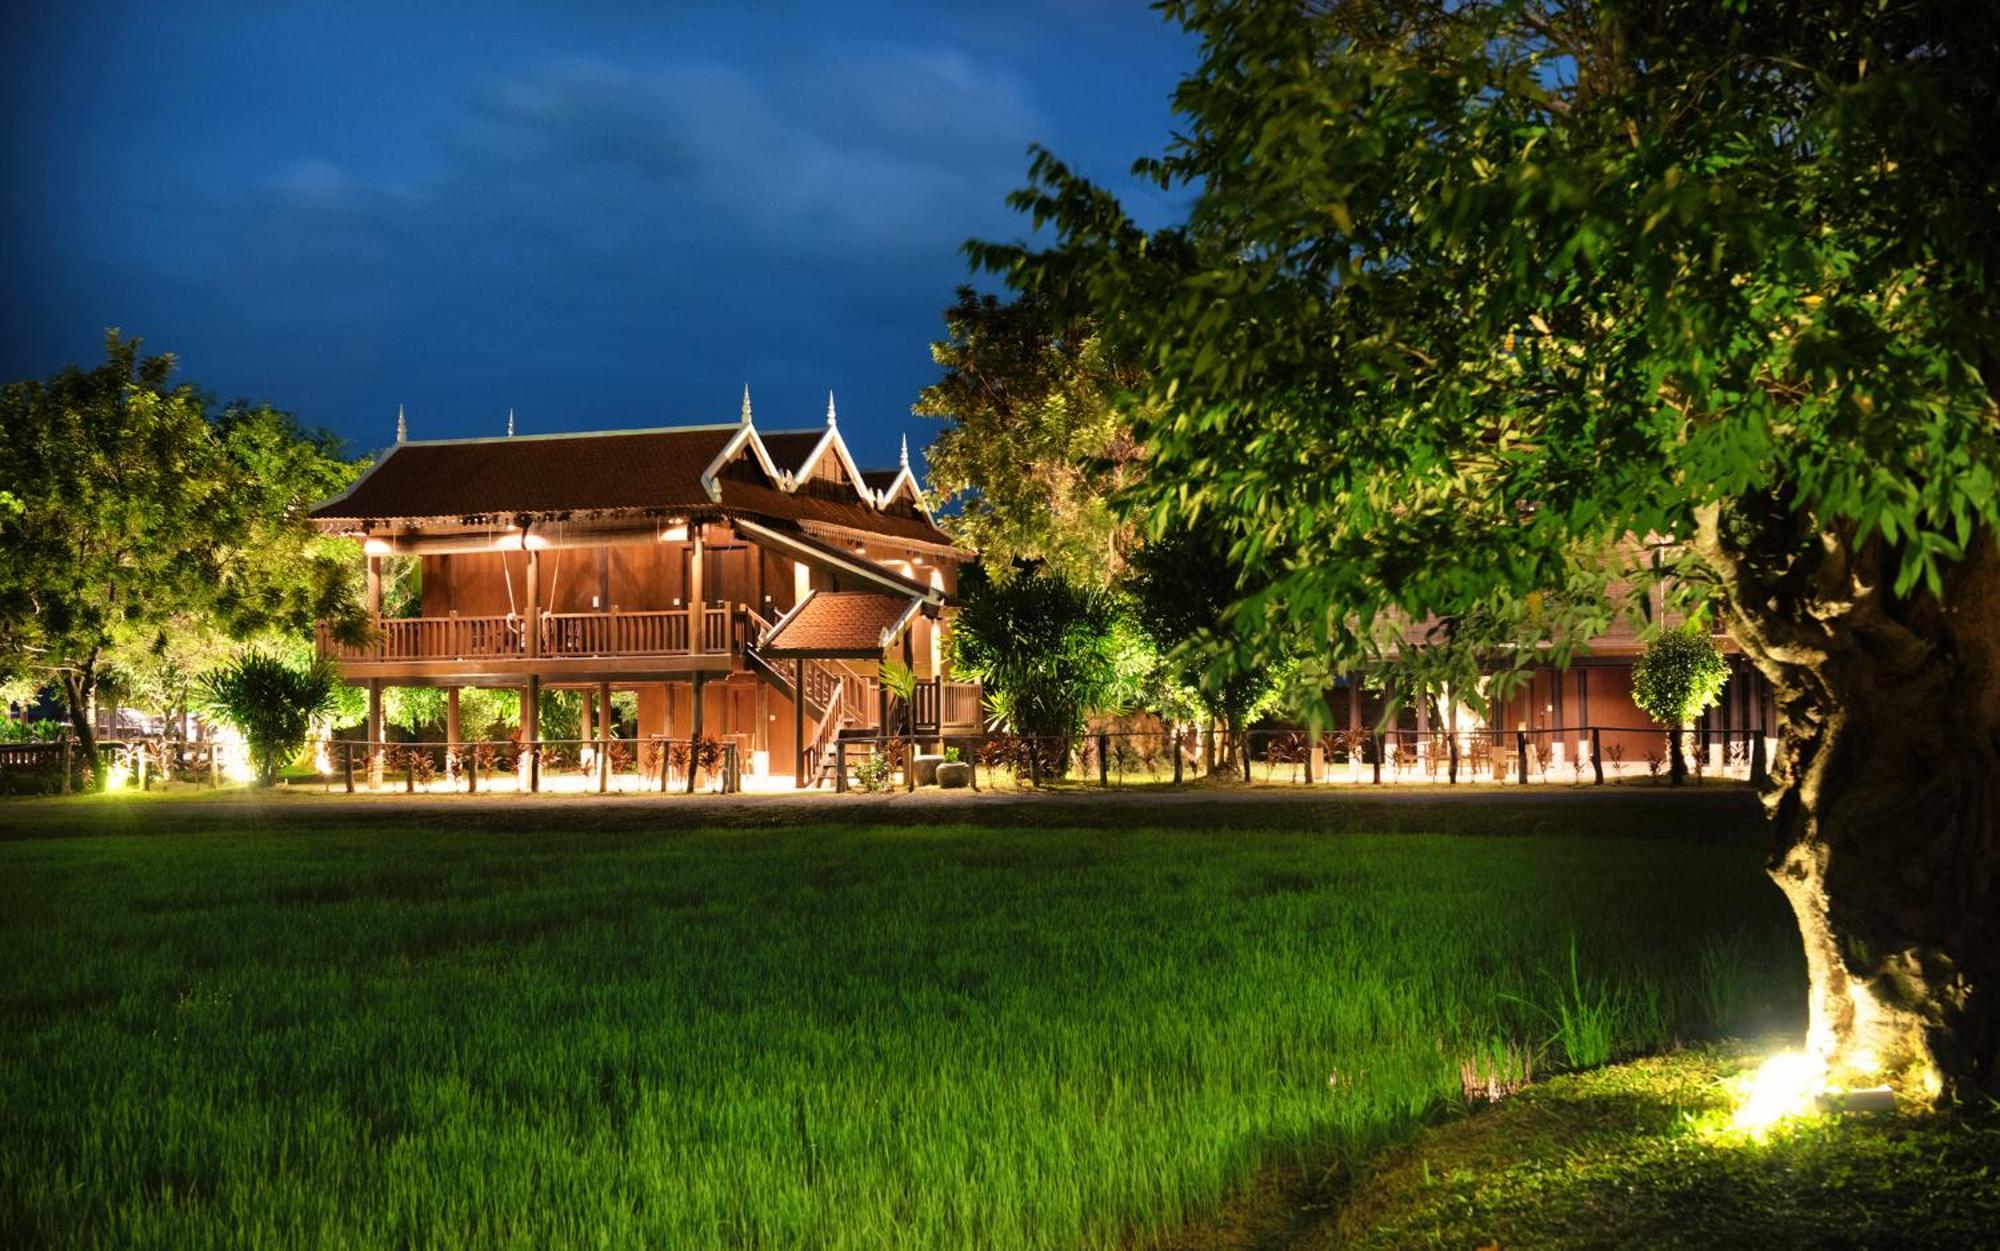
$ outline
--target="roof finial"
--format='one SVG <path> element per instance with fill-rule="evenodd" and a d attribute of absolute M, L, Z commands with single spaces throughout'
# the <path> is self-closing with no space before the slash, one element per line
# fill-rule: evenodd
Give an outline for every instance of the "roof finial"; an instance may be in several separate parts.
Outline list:
<path fill-rule="evenodd" d="M 406 442 L 407 436 L 407 428 L 403 405 L 399 403 L 396 431 L 396 443 Z"/>
<path fill-rule="evenodd" d="M 900 468 L 907 470 L 909 467 L 909 453 L 906 433 L 902 437 L 899 459 Z"/>
<path fill-rule="evenodd" d="M 746 426 L 752 423 L 752 407 L 749 387 L 747 383 L 744 385 L 741 409 L 741 423 Z"/>
<path fill-rule="evenodd" d="M 833 391 L 829 389 L 827 410 L 826 417 L 829 428 L 834 427 L 836 423 L 836 411 Z"/>
<path fill-rule="evenodd" d="M 513 407 L 509 407 L 507 419 L 506 436 L 512 438 L 515 434 L 515 415 Z"/>

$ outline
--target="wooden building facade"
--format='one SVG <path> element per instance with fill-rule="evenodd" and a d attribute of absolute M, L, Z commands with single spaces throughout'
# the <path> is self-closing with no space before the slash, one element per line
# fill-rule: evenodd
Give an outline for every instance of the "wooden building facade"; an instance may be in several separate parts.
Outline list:
<path fill-rule="evenodd" d="M 981 696 L 976 685 L 951 680 L 946 645 L 962 552 L 935 526 L 905 455 L 895 469 L 863 471 L 842 439 L 830 401 L 825 428 L 759 433 L 746 400 L 740 421 L 723 424 L 581 434 L 398 442 L 351 489 L 312 511 L 320 530 L 363 545 L 373 636 L 361 646 L 342 644 L 322 625 L 318 650 L 370 694 L 368 740 L 382 743 L 381 691 L 396 685 L 446 687 L 455 712 L 459 687 L 507 688 L 521 693 L 523 741 L 539 741 L 538 695 L 544 688 L 583 690 L 587 708 L 609 709 L 614 690 L 635 693 L 639 739 L 713 739 L 735 745 L 746 773 L 799 786 L 814 780 L 835 736 L 890 728 L 920 737 L 977 728 Z M 419 562 L 417 603 L 411 615 L 383 616 L 383 570 L 397 559 Z M 905 664 L 917 677 L 912 697 L 898 700 L 879 680 L 886 662 Z M 462 741 L 454 715 L 446 737 Z"/>

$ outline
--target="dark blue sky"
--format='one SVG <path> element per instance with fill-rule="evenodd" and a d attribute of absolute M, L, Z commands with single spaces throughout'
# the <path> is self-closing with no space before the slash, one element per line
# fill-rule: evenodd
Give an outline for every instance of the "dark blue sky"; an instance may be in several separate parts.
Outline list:
<path fill-rule="evenodd" d="M 927 442 L 935 426 L 907 414 L 917 390 L 936 375 L 927 353 L 954 285 L 967 279 L 960 242 L 1025 233 L 1002 197 L 1022 182 L 1031 141 L 1120 190 L 1151 225 L 1175 206 L 1125 176 L 1131 159 L 1160 150 L 1172 126 L 1167 96 L 1195 54 L 1191 41 L 1136 0 L 931 4 L 550 5 L 71 3 L 19 7 L 0 46 L 0 102 L 6 130 L 0 256 L 11 311 L 0 339 L 0 380 L 96 359 L 103 326 L 116 325 L 180 356 L 183 375 L 227 398 L 269 400 L 370 449 L 391 438 L 397 403 L 406 404 L 413 438 L 499 434 L 512 404 L 522 433 L 731 419 L 747 380 L 762 428 L 817 424 L 831 387 L 858 456 L 892 464 L 898 434 Z"/>

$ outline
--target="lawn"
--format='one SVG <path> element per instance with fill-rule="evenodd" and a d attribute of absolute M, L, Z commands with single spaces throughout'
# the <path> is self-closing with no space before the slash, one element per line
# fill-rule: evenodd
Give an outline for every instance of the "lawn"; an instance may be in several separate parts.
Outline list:
<path fill-rule="evenodd" d="M 1621 838 L 1619 808 L 1549 809 L 1547 833 L 1503 836 L 1221 830 L 1176 811 L 1173 829 L 824 823 L 800 828 L 496 833 L 456 828 L 314 828 L 307 815 L 261 828 L 0 841 L 0 1048 L 0 1228 L 49 1246 L 1048 1246 L 1119 1245 L 1196 1221 L 1263 1169 L 1334 1173 L 1463 1106 L 1466 1078 L 1507 1077 L 1531 1055 L 1540 1069 L 1727 1032 L 1797 1025 L 1803 974 L 1785 908 L 1761 874 L 1754 838 Z M 1448 819 L 1476 830 L 1481 808 L 1467 805 Z"/>

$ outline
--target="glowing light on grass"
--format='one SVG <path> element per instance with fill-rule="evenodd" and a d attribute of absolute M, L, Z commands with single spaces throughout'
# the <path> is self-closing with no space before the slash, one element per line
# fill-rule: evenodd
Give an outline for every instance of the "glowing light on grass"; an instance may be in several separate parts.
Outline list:
<path fill-rule="evenodd" d="M 1817 1111 L 1817 1099 L 1824 1085 L 1826 1067 L 1823 1061 L 1812 1055 L 1790 1052 L 1772 1056 L 1763 1063 L 1744 1089 L 1731 1121 L 1733 1128 L 1754 1132 L 1763 1131 L 1782 1121 Z"/>

